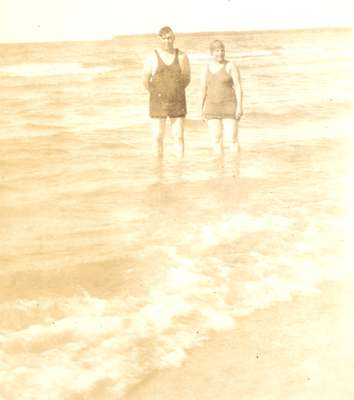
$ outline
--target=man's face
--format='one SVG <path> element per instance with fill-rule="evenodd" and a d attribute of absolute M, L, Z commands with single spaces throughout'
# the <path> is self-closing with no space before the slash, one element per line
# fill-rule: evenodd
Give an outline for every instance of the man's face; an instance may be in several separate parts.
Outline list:
<path fill-rule="evenodd" d="M 175 38 L 173 32 L 168 32 L 160 36 L 162 48 L 166 50 L 174 49 L 173 48 Z"/>

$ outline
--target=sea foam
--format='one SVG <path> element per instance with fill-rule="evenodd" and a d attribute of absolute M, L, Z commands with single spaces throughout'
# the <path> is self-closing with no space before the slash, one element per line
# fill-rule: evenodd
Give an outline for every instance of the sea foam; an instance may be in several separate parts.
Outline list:
<path fill-rule="evenodd" d="M 101 74 L 109 72 L 114 68 L 100 66 L 95 67 L 91 67 L 85 68 L 79 63 L 45 63 L 41 64 L 39 63 L 37 64 L 27 64 L 7 66 L 0 67 L 0 74 L 8 75 L 12 76 L 31 77 L 47 76 L 66 75 L 89 74 Z"/>

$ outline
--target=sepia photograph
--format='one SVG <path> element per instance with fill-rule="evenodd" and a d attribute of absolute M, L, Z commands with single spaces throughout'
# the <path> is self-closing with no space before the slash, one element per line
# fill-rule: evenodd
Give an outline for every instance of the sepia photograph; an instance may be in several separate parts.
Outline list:
<path fill-rule="evenodd" d="M 353 177 L 352 4 L 350 0 L 249 1 L 223 0 L 148 0 L 0 0 L 0 400 L 354 400 L 354 364 Z"/>

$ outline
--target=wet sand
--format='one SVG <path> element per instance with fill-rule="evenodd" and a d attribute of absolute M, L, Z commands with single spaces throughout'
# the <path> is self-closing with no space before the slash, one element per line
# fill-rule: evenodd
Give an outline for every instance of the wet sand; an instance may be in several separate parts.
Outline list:
<path fill-rule="evenodd" d="M 354 325 L 351 320 L 354 312 L 353 276 L 345 282 L 333 282 L 322 285 L 318 294 L 307 296 L 298 296 L 290 302 L 281 303 L 238 320 L 237 328 L 233 332 L 218 333 L 201 348 L 193 350 L 182 367 L 156 372 L 135 388 L 123 399 L 128 400 L 230 400 L 234 399 L 251 400 L 317 400 L 350 399 L 354 398 L 354 388 L 351 384 L 354 371 Z"/>

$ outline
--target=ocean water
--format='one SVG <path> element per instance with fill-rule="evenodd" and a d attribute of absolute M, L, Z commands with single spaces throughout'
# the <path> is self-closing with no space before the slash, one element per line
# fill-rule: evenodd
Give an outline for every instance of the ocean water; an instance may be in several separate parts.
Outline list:
<path fill-rule="evenodd" d="M 156 44 L 154 36 L 119 37 L 111 41 L 33 44 L 0 44 L 0 244 L 0 398 L 5 400 L 120 399 L 154 371 L 187 363 L 190 349 L 204 345 L 215 331 L 237 329 L 237 320 L 279 302 L 290 301 L 294 296 L 317 295 L 324 281 L 345 279 L 351 272 L 349 260 L 349 206 L 350 192 L 352 84 L 351 71 L 351 30 L 321 30 L 192 34 L 178 35 L 176 45 L 189 53 L 193 79 L 187 91 L 189 110 L 185 129 L 186 153 L 183 161 L 174 157 L 172 136 L 166 136 L 164 160 L 156 160 L 153 155 L 148 114 L 148 98 L 141 84 L 142 62 Z M 198 115 L 199 74 L 208 57 L 208 43 L 216 37 L 225 41 L 227 57 L 234 60 L 240 69 L 244 94 L 244 116 L 240 124 L 241 159 L 236 159 L 227 149 L 223 158 L 216 159 L 211 156 L 207 128 Z"/>

